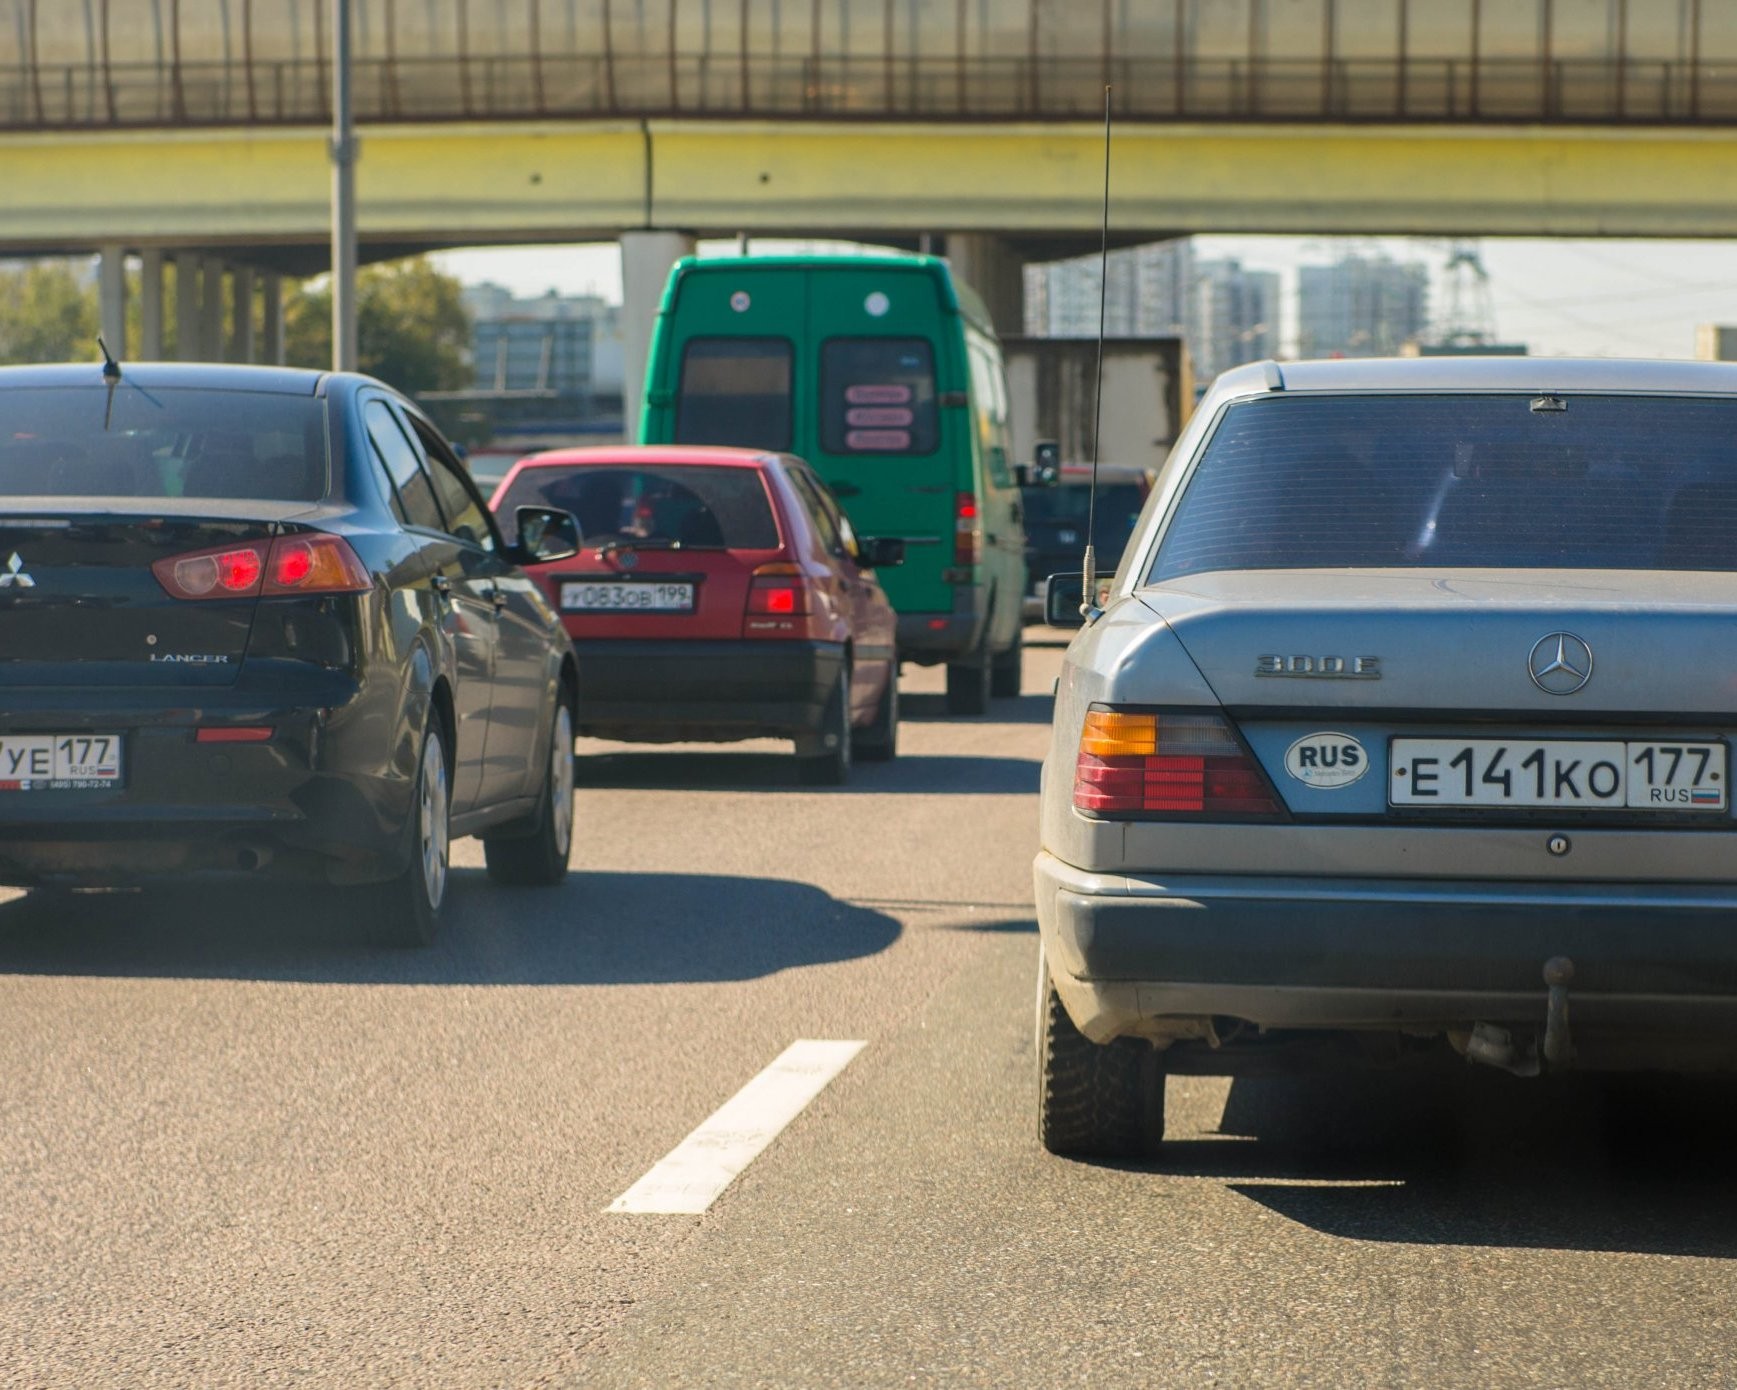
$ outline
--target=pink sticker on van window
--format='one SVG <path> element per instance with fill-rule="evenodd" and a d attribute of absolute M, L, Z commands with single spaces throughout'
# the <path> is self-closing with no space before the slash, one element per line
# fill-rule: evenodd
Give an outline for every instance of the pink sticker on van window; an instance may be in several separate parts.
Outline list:
<path fill-rule="evenodd" d="M 849 405 L 902 405 L 910 403 L 913 398 L 912 388 L 907 385 L 888 384 L 884 385 L 857 385 L 848 387 L 844 395 Z"/>
<path fill-rule="evenodd" d="M 847 433 L 845 442 L 848 449 L 861 452 L 896 452 L 910 449 L 912 441 L 910 432 L 905 430 L 852 430 Z"/>
<path fill-rule="evenodd" d="M 846 412 L 846 424 L 851 427 L 911 427 L 914 422 L 913 410 L 901 407 L 854 407 Z"/>

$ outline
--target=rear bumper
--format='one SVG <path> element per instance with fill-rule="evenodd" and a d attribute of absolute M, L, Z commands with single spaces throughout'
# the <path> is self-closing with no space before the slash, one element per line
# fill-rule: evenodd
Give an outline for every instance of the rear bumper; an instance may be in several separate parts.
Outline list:
<path fill-rule="evenodd" d="M 291 709 L 245 708 L 229 692 L 214 692 L 210 709 L 127 708 L 121 700 L 101 709 L 64 709 L 51 713 L 13 709 L 0 716 L 0 733 L 31 730 L 118 732 L 124 736 L 123 785 L 115 790 L 0 792 L 0 884 L 118 886 L 191 876 L 236 875 L 348 883 L 384 878 L 403 866 L 409 849 L 405 834 L 411 799 L 410 779 L 392 767 L 387 737 L 352 708 Z M 224 723 L 270 725 L 275 731 L 270 743 L 198 744 L 196 728 Z"/>
<path fill-rule="evenodd" d="M 1218 1016 L 1281 1029 L 1452 1029 L 1480 1021 L 1532 1027 L 1544 1018 L 1543 963 L 1567 955 L 1577 967 L 1571 992 L 1575 1025 L 1687 1035 L 1737 1024 L 1737 886 L 1697 884 L 1576 884 L 1180 876 L 1157 879 L 1080 871 L 1044 852 L 1035 863 L 1038 917 L 1051 975 L 1077 1024 L 1098 1042 L 1124 1035 L 1165 1036 L 1162 1020 Z"/>
<path fill-rule="evenodd" d="M 844 649 L 841 643 L 767 639 L 731 641 L 579 640 L 574 644 L 579 670 L 579 732 L 636 741 L 725 740 L 761 737 L 799 737 L 819 730 L 827 703 L 843 668 Z"/>

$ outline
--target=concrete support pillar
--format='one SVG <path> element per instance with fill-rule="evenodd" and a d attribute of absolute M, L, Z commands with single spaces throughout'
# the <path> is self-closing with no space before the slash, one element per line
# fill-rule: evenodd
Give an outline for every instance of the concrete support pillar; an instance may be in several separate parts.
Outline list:
<path fill-rule="evenodd" d="M 261 274 L 262 319 L 261 324 L 261 360 L 267 364 L 282 365 L 286 362 L 286 344 L 283 309 L 282 276 L 274 271 Z"/>
<path fill-rule="evenodd" d="M 194 253 L 178 252 L 175 257 L 176 277 L 176 358 L 181 361 L 198 361 L 204 356 L 203 316 L 200 309 L 204 276 L 201 258 Z"/>
<path fill-rule="evenodd" d="M 622 233 L 621 244 L 623 295 L 621 330 L 623 349 L 623 403 L 624 437 L 629 443 L 637 440 L 645 370 L 655 318 L 670 269 L 677 260 L 694 252 L 694 238 L 686 233 L 656 230 L 639 230 Z"/>
<path fill-rule="evenodd" d="M 160 250 L 146 249 L 141 256 L 140 293 L 141 340 L 136 354 L 140 360 L 154 361 L 162 359 L 164 352 L 164 257 Z"/>
<path fill-rule="evenodd" d="M 99 312 L 100 332 L 111 354 L 123 362 L 128 355 L 126 337 L 126 311 L 127 305 L 125 269 L 125 248 L 119 245 L 106 245 L 101 248 L 99 259 Z"/>
<path fill-rule="evenodd" d="M 226 359 L 223 315 L 223 285 L 225 265 L 219 260 L 212 256 L 203 262 L 201 298 L 201 343 L 205 360 L 219 362 Z"/>
<path fill-rule="evenodd" d="M 231 339 L 232 347 L 232 360 L 241 363 L 255 362 L 254 305 L 254 273 L 249 267 L 237 267 L 233 273 L 233 306 Z"/>
<path fill-rule="evenodd" d="M 1021 335 L 1025 332 L 1024 311 L 1024 262 L 1003 239 L 980 233 L 954 233 L 946 237 L 946 254 L 955 276 L 971 287 L 985 301 L 997 333 L 1003 336 Z"/>

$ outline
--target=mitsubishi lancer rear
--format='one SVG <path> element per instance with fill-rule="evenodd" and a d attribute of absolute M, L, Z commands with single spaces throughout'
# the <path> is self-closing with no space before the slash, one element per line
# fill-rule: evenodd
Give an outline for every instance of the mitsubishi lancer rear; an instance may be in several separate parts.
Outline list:
<path fill-rule="evenodd" d="M 1040 1138 L 1055 1153 L 1124 1157 L 1152 1153 L 1162 1137 L 1164 1076 L 1293 1067 L 1388 1065 L 1452 1056 L 1526 1076 L 1566 1070 L 1737 1069 L 1737 864 L 1730 779 L 1737 698 L 1737 369 L 1719 364 L 1419 359 L 1247 366 L 1217 381 L 1153 491 L 1117 576 L 1085 606 L 1059 682 L 1035 873 L 1041 936 L 1038 1033 Z M 1051 621 L 1066 621 L 1082 582 L 1063 575 L 1051 582 Z"/>
<path fill-rule="evenodd" d="M 428 940 L 445 896 L 450 835 L 481 834 L 494 879 L 552 886 L 565 876 L 571 826 L 571 759 L 576 669 L 559 619 L 513 562 L 571 556 L 578 530 L 568 514 L 531 509 L 518 520 L 540 538 L 534 548 L 506 546 L 450 447 L 411 404 L 368 377 L 262 367 L 113 365 L 0 369 L 0 884 L 114 886 L 202 875 L 267 875 L 371 889 L 370 929 L 405 945 Z"/>

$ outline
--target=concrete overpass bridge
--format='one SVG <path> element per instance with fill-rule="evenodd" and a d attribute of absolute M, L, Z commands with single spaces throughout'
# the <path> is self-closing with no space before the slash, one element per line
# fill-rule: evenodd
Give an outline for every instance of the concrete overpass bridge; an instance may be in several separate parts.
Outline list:
<path fill-rule="evenodd" d="M 1727 236 L 1737 230 L 1737 15 L 1732 0 L 355 0 L 361 233 L 365 256 L 498 242 L 622 239 L 631 322 L 694 234 L 822 234 L 906 242 L 937 235 L 1005 321 L 1018 319 L 1019 264 L 1094 245 L 1101 177 L 1099 110 L 1108 83 L 1119 115 L 1112 220 L 1126 240 L 1194 232 Z M 0 167 L 9 193 L 0 220 L 0 255 L 104 249 L 106 319 L 119 316 L 122 254 L 142 255 L 146 354 L 161 345 L 163 255 L 199 272 L 177 277 L 182 343 L 211 352 L 210 298 L 185 292 L 215 274 L 307 273 L 324 267 L 328 224 L 329 0 L 0 0 Z"/>

